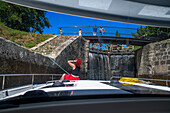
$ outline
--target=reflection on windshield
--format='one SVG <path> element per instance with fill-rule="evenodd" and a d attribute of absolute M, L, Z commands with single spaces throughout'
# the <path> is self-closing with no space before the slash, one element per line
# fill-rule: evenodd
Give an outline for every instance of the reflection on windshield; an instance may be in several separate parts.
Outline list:
<path fill-rule="evenodd" d="M 86 18 L 56 13 L 20 6 L 2 1 L 0 1 L 0 63 L 0 101 L 9 100 L 16 97 L 51 97 L 78 96 L 101 95 L 114 95 L 125 94 L 129 95 L 136 94 L 151 94 L 170 95 L 170 38 L 170 28 L 156 27 L 117 22 Z"/>

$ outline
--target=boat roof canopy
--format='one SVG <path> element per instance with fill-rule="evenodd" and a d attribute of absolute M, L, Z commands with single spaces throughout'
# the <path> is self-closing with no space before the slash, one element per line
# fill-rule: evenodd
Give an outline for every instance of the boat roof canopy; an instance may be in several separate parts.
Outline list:
<path fill-rule="evenodd" d="M 115 21 L 130 23 L 145 25 L 149 25 L 161 27 L 170 27 L 170 0 L 2 0 L 4 1 L 29 7 L 37 8 L 40 9 L 50 11 L 62 13 L 74 15 L 85 17 L 95 18 L 99 19 Z"/>

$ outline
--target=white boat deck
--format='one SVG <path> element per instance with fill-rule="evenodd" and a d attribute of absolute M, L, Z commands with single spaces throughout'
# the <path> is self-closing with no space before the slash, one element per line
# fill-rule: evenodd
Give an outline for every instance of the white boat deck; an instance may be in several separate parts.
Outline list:
<path fill-rule="evenodd" d="M 64 87 L 48 87 L 46 86 L 50 86 L 54 83 L 41 84 L 33 85 L 28 85 L 14 88 L 3 90 L 0 91 L 0 100 L 2 100 L 18 96 L 23 95 L 28 91 L 35 90 L 39 90 L 39 89 L 44 91 L 48 93 L 49 92 L 66 91 L 76 91 L 78 90 L 83 92 L 82 94 L 78 94 L 78 95 L 89 94 L 133 94 L 129 92 L 121 89 L 117 87 L 109 85 L 108 85 L 101 82 L 108 82 L 109 84 L 109 81 L 105 81 L 89 80 L 78 80 L 80 81 L 71 82 L 67 82 L 63 83 L 66 85 L 71 84 L 74 86 Z M 151 85 L 144 84 L 138 83 L 121 82 L 127 84 L 131 84 L 137 86 L 149 88 L 161 90 L 170 92 L 170 87 L 165 86 Z M 6 92 L 4 91 L 8 91 L 8 96 L 6 96 Z M 98 91 L 97 93 L 95 92 L 96 90 Z M 89 92 L 87 94 L 87 91 L 91 91 Z"/>
<path fill-rule="evenodd" d="M 74 86 L 72 87 L 56 87 L 46 88 L 40 89 L 46 92 L 64 91 L 73 91 L 78 90 L 82 92 L 83 93 L 78 92 L 80 93 L 75 95 L 87 95 L 94 94 L 92 95 L 97 94 L 131 94 L 130 92 L 122 90 L 116 87 L 101 83 L 102 82 L 110 82 L 108 81 L 104 81 L 88 80 L 80 80 L 82 81 L 77 81 L 73 82 Z"/>
<path fill-rule="evenodd" d="M 27 91 L 36 90 L 40 89 L 46 92 L 63 91 L 81 90 L 92 90 L 90 91 L 95 90 L 93 91 L 98 90 L 105 90 L 109 89 L 107 90 L 112 90 L 112 94 L 129 94 L 129 92 L 125 91 L 113 86 L 107 85 L 100 82 L 106 82 L 108 81 L 104 81 L 88 80 L 79 80 L 81 81 L 69 82 L 64 83 L 65 85 L 69 84 L 73 84 L 73 86 L 71 87 L 56 87 L 44 88 L 42 87 L 51 86 L 53 83 L 44 84 L 34 85 L 34 89 L 32 85 L 28 85 L 20 87 L 9 89 L 8 90 L 8 96 L 4 96 L 7 94 L 5 94 L 5 90 L 0 91 L 0 100 L 3 100 L 9 98 L 14 97 L 25 94 Z M 104 92 L 100 92 L 100 94 L 108 94 L 111 92 L 107 92 L 108 91 Z"/>

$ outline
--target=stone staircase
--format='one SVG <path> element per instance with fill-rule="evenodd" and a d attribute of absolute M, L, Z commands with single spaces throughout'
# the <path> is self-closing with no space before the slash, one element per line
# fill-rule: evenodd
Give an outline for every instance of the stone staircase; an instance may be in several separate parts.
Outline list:
<path fill-rule="evenodd" d="M 44 55 L 55 56 L 53 55 L 57 52 L 54 53 L 53 51 L 57 49 L 55 48 L 59 48 L 63 47 L 63 42 L 65 46 L 66 44 L 67 46 L 67 43 L 71 42 L 78 37 L 76 36 L 69 36 L 65 35 L 63 36 L 57 35 L 59 36 L 55 36 L 51 38 L 50 39 L 45 41 L 30 49 L 31 50 L 32 50 L 41 54 Z M 50 54 L 53 53 L 52 55 Z M 74 39 L 72 38 L 74 37 Z"/>

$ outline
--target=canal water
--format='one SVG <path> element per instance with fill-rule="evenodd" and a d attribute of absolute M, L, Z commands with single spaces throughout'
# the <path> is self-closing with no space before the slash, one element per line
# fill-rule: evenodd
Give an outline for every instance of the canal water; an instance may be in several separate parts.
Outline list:
<path fill-rule="evenodd" d="M 94 80 L 108 80 L 113 76 L 125 76 L 134 77 L 135 72 L 135 55 L 111 55 L 110 57 L 107 55 L 97 54 L 93 53 L 89 53 L 89 59 L 88 66 L 87 79 Z"/>

